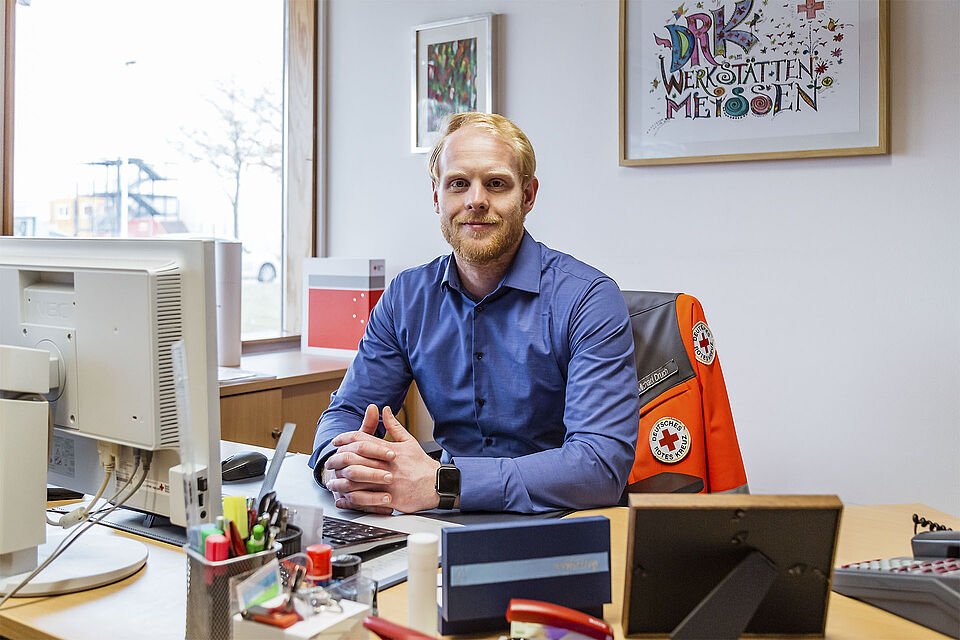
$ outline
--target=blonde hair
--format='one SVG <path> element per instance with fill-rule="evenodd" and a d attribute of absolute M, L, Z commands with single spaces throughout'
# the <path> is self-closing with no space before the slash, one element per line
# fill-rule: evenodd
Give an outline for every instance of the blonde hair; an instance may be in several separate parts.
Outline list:
<path fill-rule="evenodd" d="M 514 149 L 517 160 L 521 184 L 524 185 L 535 176 L 536 160 L 534 150 L 528 138 L 518 126 L 508 119 L 500 115 L 475 112 L 464 112 L 449 115 L 442 121 L 440 129 L 441 135 L 432 150 L 429 161 L 428 170 L 432 180 L 436 183 L 440 182 L 439 160 L 448 138 L 457 130 L 470 125 L 499 136 Z"/>

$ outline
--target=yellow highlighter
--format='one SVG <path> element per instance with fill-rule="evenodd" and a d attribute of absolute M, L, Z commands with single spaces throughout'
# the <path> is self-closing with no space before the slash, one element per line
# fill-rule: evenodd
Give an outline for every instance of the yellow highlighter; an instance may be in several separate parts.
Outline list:
<path fill-rule="evenodd" d="M 248 524 L 246 498 L 242 496 L 225 496 L 222 498 L 223 514 L 228 520 L 235 522 L 239 531 L 241 538 L 246 539 L 248 536 Z"/>

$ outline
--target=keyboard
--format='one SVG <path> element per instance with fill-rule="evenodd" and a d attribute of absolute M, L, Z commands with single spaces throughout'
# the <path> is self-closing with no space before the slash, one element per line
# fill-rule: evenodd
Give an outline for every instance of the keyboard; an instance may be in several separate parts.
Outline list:
<path fill-rule="evenodd" d="M 878 559 L 844 565 L 835 569 L 832 588 L 835 592 L 858 599 L 955 638 L 960 638 L 960 558 L 923 558 L 899 557 L 886 559 Z"/>
<path fill-rule="evenodd" d="M 353 521 L 334 518 L 324 515 L 322 542 L 333 547 L 335 554 L 356 554 L 386 545 L 400 545 L 405 543 L 408 534 L 393 530 L 360 523 Z"/>

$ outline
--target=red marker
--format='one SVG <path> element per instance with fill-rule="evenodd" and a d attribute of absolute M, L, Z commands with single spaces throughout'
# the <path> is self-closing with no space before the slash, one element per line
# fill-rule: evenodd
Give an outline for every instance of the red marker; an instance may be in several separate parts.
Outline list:
<path fill-rule="evenodd" d="M 229 542 L 226 536 L 218 534 L 208 535 L 205 542 L 205 558 L 209 561 L 216 561 L 227 560 L 229 557 Z"/>

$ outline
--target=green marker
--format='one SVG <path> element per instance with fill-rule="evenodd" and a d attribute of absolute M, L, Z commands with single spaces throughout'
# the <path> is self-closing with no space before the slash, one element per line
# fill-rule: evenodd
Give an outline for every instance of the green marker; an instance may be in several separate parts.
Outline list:
<path fill-rule="evenodd" d="M 219 529 L 214 523 L 207 523 L 201 526 L 199 534 L 199 546 L 201 550 L 205 549 L 205 542 L 208 535 L 217 534 L 223 535 L 223 530 Z M 203 550 L 197 552 L 203 554 Z"/>
<path fill-rule="evenodd" d="M 256 524 L 253 528 L 252 532 L 246 543 L 246 548 L 249 555 L 263 551 L 265 546 L 265 536 L 264 527 L 260 524 Z"/>

